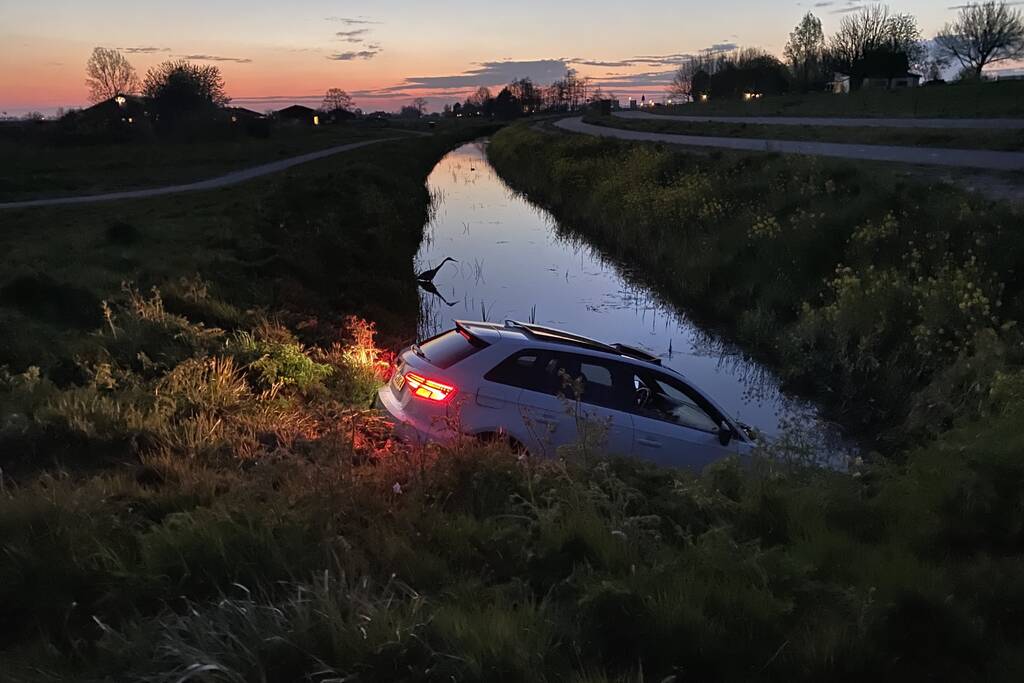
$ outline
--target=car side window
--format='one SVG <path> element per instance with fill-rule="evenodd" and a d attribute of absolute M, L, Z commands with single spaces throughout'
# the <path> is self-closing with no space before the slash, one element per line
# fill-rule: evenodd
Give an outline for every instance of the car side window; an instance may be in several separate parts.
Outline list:
<path fill-rule="evenodd" d="M 486 380 L 497 383 L 537 391 L 546 391 L 543 373 L 545 355 L 542 351 L 526 350 L 513 354 L 483 376 Z"/>
<path fill-rule="evenodd" d="M 577 354 L 554 352 L 544 367 L 549 394 L 561 394 L 572 400 L 576 399 L 575 384 L 578 380 L 582 392 L 578 397 L 581 403 L 620 410 L 628 410 L 632 394 L 629 371 L 625 365 L 611 360 Z"/>
<path fill-rule="evenodd" d="M 692 389 L 679 380 L 657 373 L 640 371 L 634 374 L 635 398 L 635 412 L 639 415 L 714 434 L 719 429 L 721 418 L 710 404 Z"/>

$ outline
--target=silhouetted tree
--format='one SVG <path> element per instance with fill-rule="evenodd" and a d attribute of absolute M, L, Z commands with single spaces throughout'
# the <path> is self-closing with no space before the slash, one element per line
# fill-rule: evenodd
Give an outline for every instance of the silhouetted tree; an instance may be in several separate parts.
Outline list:
<path fill-rule="evenodd" d="M 486 102 L 492 99 L 491 91 L 486 86 L 480 86 L 467 100 L 467 104 L 470 104 L 478 108 L 482 108 Z"/>
<path fill-rule="evenodd" d="M 139 81 L 134 68 L 124 56 L 114 49 L 95 47 L 87 63 L 86 68 L 87 75 L 86 84 L 89 90 L 89 98 L 91 102 L 99 102 L 107 100 L 120 94 L 125 95 L 139 93 Z"/>
<path fill-rule="evenodd" d="M 413 100 L 412 105 L 414 107 L 419 111 L 421 115 L 426 113 L 428 105 L 428 100 L 422 97 L 418 97 Z"/>
<path fill-rule="evenodd" d="M 813 13 L 808 12 L 790 35 L 784 51 L 785 56 L 801 89 L 805 90 L 810 89 L 812 84 L 819 80 L 823 55 L 825 47 L 825 39 L 821 22 Z"/>
<path fill-rule="evenodd" d="M 980 78 L 985 67 L 993 63 L 1009 60 L 1024 58 L 1024 19 L 1019 11 L 1011 8 L 1004 2 L 987 2 L 983 4 L 962 6 L 955 22 L 946 25 L 935 38 L 940 55 L 959 61 L 965 71 L 972 70 L 975 78 Z"/>
<path fill-rule="evenodd" d="M 879 55 L 888 53 L 894 61 L 899 54 L 906 55 L 908 64 L 919 61 L 923 48 L 916 19 L 910 14 L 892 14 L 884 4 L 865 7 L 859 12 L 844 17 L 836 34 L 828 42 L 828 52 L 832 68 L 850 75 L 853 87 L 858 88 L 865 78 L 871 75 L 870 68 L 879 62 Z M 870 52 L 873 56 L 870 61 L 865 59 Z"/>
<path fill-rule="evenodd" d="M 354 106 L 354 102 L 350 95 L 344 90 L 339 88 L 331 88 L 326 91 L 321 107 L 322 111 L 329 113 L 339 111 L 350 112 Z"/>
<path fill-rule="evenodd" d="M 725 55 L 717 56 L 714 65 L 715 71 L 702 82 L 698 94 L 709 94 L 715 98 L 738 98 L 747 93 L 770 94 L 780 94 L 788 90 L 789 82 L 789 73 L 787 67 L 775 57 L 764 51 L 756 48 L 745 48 Z"/>
<path fill-rule="evenodd" d="M 508 87 L 513 98 L 522 106 L 525 113 L 529 113 L 537 110 L 543 105 L 543 96 L 541 90 L 534 85 L 531 79 L 527 78 L 514 80 Z"/>
<path fill-rule="evenodd" d="M 711 50 L 705 50 L 696 55 L 688 56 L 678 68 L 668 89 L 669 95 L 684 100 L 695 100 L 702 94 L 706 94 L 708 89 L 706 81 L 702 81 L 700 89 L 695 87 L 694 80 L 700 73 L 707 78 L 722 65 L 722 53 Z"/>
<path fill-rule="evenodd" d="M 223 106 L 230 101 L 225 92 L 224 82 L 219 69 L 211 65 L 196 65 L 184 60 L 170 60 L 162 63 L 150 69 L 147 73 L 143 87 L 144 94 L 152 99 L 160 115 L 170 118 Z"/>

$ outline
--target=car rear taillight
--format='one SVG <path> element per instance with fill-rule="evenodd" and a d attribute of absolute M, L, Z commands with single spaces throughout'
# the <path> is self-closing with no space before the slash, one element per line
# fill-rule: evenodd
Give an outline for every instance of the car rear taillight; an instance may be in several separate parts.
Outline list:
<path fill-rule="evenodd" d="M 450 398 L 457 390 L 454 386 L 437 381 L 412 372 L 408 372 L 404 374 L 405 382 L 414 396 L 425 399 L 437 402 L 443 402 Z"/>

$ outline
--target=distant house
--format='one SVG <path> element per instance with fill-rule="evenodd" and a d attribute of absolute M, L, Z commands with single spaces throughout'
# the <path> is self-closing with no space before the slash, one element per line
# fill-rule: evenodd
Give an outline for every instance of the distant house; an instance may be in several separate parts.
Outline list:
<path fill-rule="evenodd" d="M 827 85 L 828 90 L 834 94 L 849 94 L 851 87 L 851 77 L 847 74 L 835 72 L 832 80 Z"/>
<path fill-rule="evenodd" d="M 264 119 L 266 117 L 259 112 L 241 107 L 225 107 L 223 111 L 230 119 L 233 123 Z"/>
<path fill-rule="evenodd" d="M 893 77 L 883 76 L 869 76 L 864 78 L 861 87 L 864 89 L 901 89 L 917 87 L 921 84 L 922 75 L 909 72 L 904 72 Z"/>
<path fill-rule="evenodd" d="M 277 111 L 273 114 L 276 119 L 283 122 L 289 122 L 297 124 L 314 125 L 320 125 L 319 113 L 315 110 L 302 105 L 293 105 Z"/>
<path fill-rule="evenodd" d="M 835 72 L 833 79 L 827 85 L 827 89 L 834 94 L 848 94 L 854 89 L 888 89 L 893 90 L 919 87 L 923 78 L 922 75 L 910 72 L 902 72 L 892 76 L 881 74 L 874 74 L 855 79 L 851 75 L 839 72 Z M 859 82 L 859 87 L 854 83 Z"/>
<path fill-rule="evenodd" d="M 78 115 L 85 120 L 102 121 L 113 123 L 133 124 L 148 119 L 150 115 L 151 103 L 148 98 L 132 95 L 117 95 L 111 98 L 97 103 L 81 111 Z"/>

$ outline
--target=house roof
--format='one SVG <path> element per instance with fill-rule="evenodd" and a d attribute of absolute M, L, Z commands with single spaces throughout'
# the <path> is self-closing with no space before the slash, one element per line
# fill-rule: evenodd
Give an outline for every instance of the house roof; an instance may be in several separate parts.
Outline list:
<path fill-rule="evenodd" d="M 274 114 L 288 116 L 312 116 L 317 112 L 313 109 L 302 105 L 292 105 L 276 111 Z"/>
<path fill-rule="evenodd" d="M 247 117 L 257 117 L 261 118 L 264 116 L 262 113 L 242 107 L 225 107 L 224 111 L 230 114 L 239 115 Z"/>

